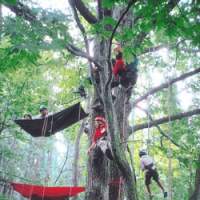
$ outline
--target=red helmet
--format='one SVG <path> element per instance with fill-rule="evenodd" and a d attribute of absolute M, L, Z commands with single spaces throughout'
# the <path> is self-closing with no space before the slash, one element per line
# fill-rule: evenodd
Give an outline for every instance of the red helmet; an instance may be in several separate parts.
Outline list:
<path fill-rule="evenodd" d="M 100 116 L 96 116 L 95 119 L 95 121 L 99 121 L 105 124 L 106 124 L 106 121 L 104 117 Z"/>

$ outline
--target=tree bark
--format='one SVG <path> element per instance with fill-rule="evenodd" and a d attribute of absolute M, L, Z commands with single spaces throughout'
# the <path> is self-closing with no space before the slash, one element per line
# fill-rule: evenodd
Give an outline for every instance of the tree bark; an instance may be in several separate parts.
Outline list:
<path fill-rule="evenodd" d="M 188 199 L 191 200 L 199 200 L 200 198 L 200 156 L 199 154 L 198 162 L 198 166 L 196 170 L 195 183 L 195 188 L 194 192 L 190 198 Z"/>
<path fill-rule="evenodd" d="M 135 181 L 132 175 L 131 169 L 125 155 L 122 145 L 120 145 L 120 132 L 121 132 L 118 119 L 117 118 L 117 112 L 112 102 L 111 89 L 109 86 L 107 89 L 103 91 L 103 95 L 102 96 L 104 104 L 105 113 L 108 125 L 108 131 L 111 138 L 111 143 L 113 152 L 114 160 L 114 161 L 119 169 L 122 177 L 123 177 L 125 185 L 125 190 L 126 196 L 128 200 L 136 200 L 137 198 Z M 102 62 L 102 66 L 105 66 L 105 69 L 102 74 L 101 79 L 103 84 L 101 89 L 105 88 L 105 84 L 107 83 L 106 79 L 108 79 L 108 75 L 109 67 L 106 61 Z M 105 53 L 107 48 L 108 50 L 108 42 L 103 41 L 105 42 L 102 42 L 101 48 Z"/>
<path fill-rule="evenodd" d="M 91 154 L 89 155 L 88 162 L 88 173 L 87 188 L 85 200 L 93 200 L 95 199 L 98 200 L 107 200 L 109 199 L 108 195 L 109 195 L 108 187 L 109 171 L 109 162 L 107 158 L 103 155 L 99 148 L 95 148 Z M 95 42 L 94 49 L 94 57 L 98 60 L 100 60 L 100 57 L 104 55 L 102 54 L 101 49 L 101 45 L 98 38 L 97 38 Z M 89 142 L 91 146 L 92 137 L 94 130 L 94 119 L 97 114 L 94 110 L 91 115 L 91 119 L 90 124 L 91 130 L 89 134 Z M 102 98 L 98 95 L 102 95 L 97 92 L 95 92 L 93 99 Z M 100 83 L 96 85 L 95 91 L 102 91 L 102 89 L 100 89 Z"/>
<path fill-rule="evenodd" d="M 74 0 L 75 5 L 78 10 L 80 13 L 88 23 L 93 24 L 97 23 L 98 21 L 97 19 L 89 10 L 81 0 Z"/>
<path fill-rule="evenodd" d="M 18 16 L 20 16 L 27 20 L 28 21 L 33 22 L 37 21 L 37 19 L 35 15 L 34 15 L 29 7 L 23 4 L 17 0 L 15 4 L 4 3 L 5 6 L 7 7 Z"/>
<path fill-rule="evenodd" d="M 110 64 L 107 60 L 99 58 L 108 58 L 110 61 L 110 54 L 112 39 L 117 28 L 120 22 L 123 17 L 120 17 L 118 24 L 115 28 L 112 35 L 111 39 L 106 41 L 99 38 L 97 38 L 96 43 L 96 47 L 94 50 L 98 55 L 94 56 L 100 63 L 103 69 L 100 73 L 100 86 L 101 96 L 103 100 L 105 115 L 107 120 L 108 126 L 108 135 L 110 136 L 114 159 L 114 160 L 110 165 L 110 177 L 109 198 L 100 194 L 96 195 L 96 198 L 109 199 L 111 200 L 122 199 L 123 196 L 121 190 L 122 189 L 121 180 L 123 179 L 124 183 L 126 196 L 128 200 L 136 200 L 137 198 L 135 180 L 132 172 L 128 162 L 125 155 L 125 150 L 124 145 L 121 145 L 121 141 L 126 137 L 127 133 L 126 129 L 127 125 L 127 106 L 124 106 L 124 98 L 119 98 L 123 100 L 116 106 L 120 109 L 115 110 L 112 103 L 111 90 L 109 86 L 111 75 L 111 68 Z M 102 162 L 98 167 L 100 171 L 95 171 L 95 166 L 89 169 L 89 178 L 91 178 L 93 174 L 98 176 L 101 170 L 105 171 L 106 164 L 101 168 L 99 167 L 103 165 L 104 161 L 101 157 Z M 104 186 L 108 192 L 108 181 L 100 180 L 101 184 L 97 183 L 97 184 L 92 186 L 94 192 L 96 185 L 100 188 Z M 124 94 L 121 89 L 118 94 L 124 97 Z M 112 185 L 113 182 L 118 182 L 120 179 L 120 183 L 117 183 L 117 185 Z M 129 7 L 131 6 L 134 1 L 130 2 Z M 126 8 L 124 15 L 125 15 L 128 10 Z M 92 162 L 92 157 L 90 157 L 90 162 Z M 94 185 L 94 178 L 92 182 Z M 89 197 L 92 199 L 92 196 Z M 98 190 L 103 191 L 99 189 Z"/>

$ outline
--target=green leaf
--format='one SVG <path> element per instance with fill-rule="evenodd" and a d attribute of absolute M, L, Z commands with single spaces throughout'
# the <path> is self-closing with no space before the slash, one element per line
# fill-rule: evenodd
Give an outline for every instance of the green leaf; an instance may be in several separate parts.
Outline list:
<path fill-rule="evenodd" d="M 111 6 L 113 6 L 115 1 L 113 0 L 104 0 L 102 1 L 102 5 L 104 8 L 108 8 L 109 9 L 113 7 Z"/>
<path fill-rule="evenodd" d="M 0 0 L 0 3 L 5 4 L 16 4 L 16 0 Z"/>

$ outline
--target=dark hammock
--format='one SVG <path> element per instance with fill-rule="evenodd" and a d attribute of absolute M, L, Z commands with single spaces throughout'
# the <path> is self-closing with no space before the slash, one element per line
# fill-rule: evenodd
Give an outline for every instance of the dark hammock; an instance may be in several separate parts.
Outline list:
<path fill-rule="evenodd" d="M 48 187 L 35 185 L 16 183 L 11 183 L 12 186 L 14 190 L 21 194 L 23 197 L 28 198 L 31 200 L 64 200 L 69 197 L 76 196 L 77 194 L 82 192 L 86 190 L 85 189 L 84 187 Z"/>
<path fill-rule="evenodd" d="M 16 123 L 23 129 L 34 137 L 38 137 L 43 136 L 45 137 L 50 136 L 55 133 L 64 129 L 75 123 L 88 116 L 84 111 L 79 102 L 79 103 L 76 104 L 72 106 L 54 114 L 50 115 L 49 116 L 45 118 L 31 119 L 21 119 L 15 120 L 15 124 Z"/>

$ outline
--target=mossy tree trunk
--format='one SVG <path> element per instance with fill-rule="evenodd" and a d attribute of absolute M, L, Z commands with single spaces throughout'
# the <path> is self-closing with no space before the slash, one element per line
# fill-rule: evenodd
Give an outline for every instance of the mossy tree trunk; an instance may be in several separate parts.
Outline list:
<path fill-rule="evenodd" d="M 193 193 L 189 200 L 199 200 L 200 198 L 200 166 L 199 168 L 200 164 L 200 156 L 199 154 L 198 163 L 198 168 L 196 169 L 195 184 L 195 188 Z"/>

